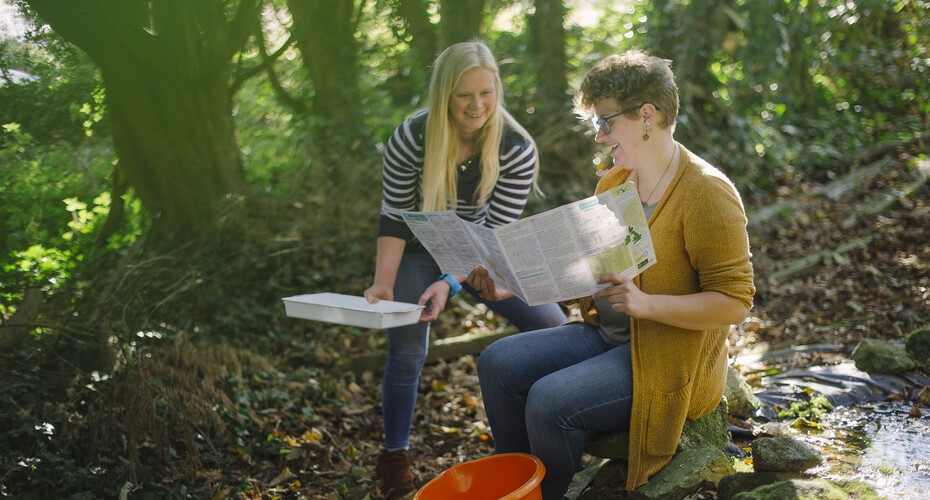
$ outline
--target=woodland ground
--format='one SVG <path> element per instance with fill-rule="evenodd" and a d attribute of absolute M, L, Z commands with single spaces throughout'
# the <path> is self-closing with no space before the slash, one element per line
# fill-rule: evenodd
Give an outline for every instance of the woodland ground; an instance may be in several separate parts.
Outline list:
<path fill-rule="evenodd" d="M 779 190 L 777 198 L 747 202 L 752 252 L 758 290 L 750 318 L 731 331 L 731 357 L 753 350 L 817 343 L 835 343 L 839 354 L 866 337 L 902 341 L 907 333 L 927 323 L 930 300 L 930 190 L 925 183 L 886 208 L 874 209 L 884 200 L 901 196 L 930 170 L 927 159 L 919 160 L 900 150 L 887 162 L 825 172 L 817 179 L 792 179 Z M 293 344 L 283 355 L 282 368 L 294 372 L 314 367 L 314 386 L 324 388 L 328 399 L 307 412 L 270 409 L 254 417 L 279 451 L 266 456 L 243 454 L 200 474 L 201 492 L 228 498 L 379 498 L 374 466 L 381 444 L 380 373 L 375 371 L 337 373 L 335 362 L 384 347 L 381 339 L 365 345 L 345 339 L 334 328 L 332 345 L 309 356 L 299 340 L 303 327 L 295 320 Z M 473 354 L 426 365 L 420 383 L 420 395 L 411 438 L 411 454 L 419 486 L 454 464 L 492 454 L 493 446 L 484 415 Z M 433 335 L 439 339 L 470 332 L 493 332 L 508 325 L 458 296 L 433 327 Z M 822 252 L 811 266 L 775 281 L 770 277 L 798 260 Z M 828 353 L 791 360 L 797 365 L 834 363 L 840 356 Z M 753 216 L 778 202 L 786 204 L 762 222 Z M 855 171 L 866 173 L 854 181 L 839 183 L 835 180 Z M 307 388 L 298 383 L 281 389 L 294 392 L 295 398 Z M 847 250 L 844 244 L 868 240 Z"/>

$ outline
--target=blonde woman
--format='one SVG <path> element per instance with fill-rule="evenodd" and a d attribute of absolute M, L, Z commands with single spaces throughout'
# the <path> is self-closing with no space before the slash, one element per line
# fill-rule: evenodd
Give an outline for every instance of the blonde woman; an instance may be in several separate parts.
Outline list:
<path fill-rule="evenodd" d="M 487 46 L 480 42 L 464 42 L 449 47 L 436 59 L 430 81 L 428 107 L 407 118 L 394 132 L 386 144 L 383 166 L 383 199 L 378 233 L 376 268 L 373 285 L 363 293 L 369 301 L 388 300 L 427 304 L 418 324 L 388 329 L 388 358 L 382 381 L 382 412 L 385 430 L 385 452 L 379 457 L 377 466 L 387 498 L 399 498 L 414 488 L 409 457 L 409 436 L 415 407 L 419 376 L 427 353 L 429 325 L 444 308 L 449 298 L 463 289 L 476 298 L 478 293 L 464 282 L 466 277 L 441 274 L 437 264 L 410 232 L 401 215 L 406 210 L 425 211 L 454 210 L 461 218 L 493 228 L 517 220 L 521 215 L 530 192 L 534 188 L 539 165 L 535 143 L 523 127 L 505 110 L 497 63 Z M 532 307 L 514 298 L 500 301 L 481 301 L 523 331 L 552 327 L 566 322 L 566 316 L 557 304 Z"/>

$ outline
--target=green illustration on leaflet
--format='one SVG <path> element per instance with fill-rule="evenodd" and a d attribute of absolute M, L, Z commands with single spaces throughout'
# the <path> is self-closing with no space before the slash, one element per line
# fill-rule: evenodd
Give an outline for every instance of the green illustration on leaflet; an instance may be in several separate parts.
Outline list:
<path fill-rule="evenodd" d="M 587 261 L 592 273 L 592 276 L 596 279 L 605 274 L 613 272 L 620 272 L 627 269 L 632 266 L 633 262 L 630 249 L 628 245 L 624 244 L 611 248 L 599 253 L 586 256 Z"/>
<path fill-rule="evenodd" d="M 638 197 L 633 198 L 625 197 L 629 202 L 624 204 L 618 211 L 615 207 L 614 212 L 622 222 L 628 225 L 627 229 L 628 233 L 624 241 L 624 246 L 628 245 L 628 254 L 635 264 L 637 270 L 641 270 L 650 265 L 650 255 L 638 250 L 637 244 L 643 237 L 643 233 L 648 233 L 648 225 L 642 205 Z M 622 194 L 635 189 L 635 183 L 627 182 L 608 191 L 618 199 Z M 628 268 L 630 260 L 613 260 L 612 263 L 623 265 L 628 267 L 614 268 L 607 272 L 619 272 Z M 622 250 L 616 249 L 620 254 Z M 647 247 L 651 250 L 651 244 Z M 597 272 L 602 270 L 597 268 Z"/>
<path fill-rule="evenodd" d="M 627 197 L 628 202 L 624 204 L 621 213 L 616 213 L 625 223 L 632 226 L 629 230 L 633 230 L 636 227 L 642 227 L 648 225 L 641 202 L 638 197 L 633 198 Z M 613 198 L 619 198 L 621 194 L 625 193 L 636 188 L 634 182 L 626 182 L 609 191 Z"/>
<path fill-rule="evenodd" d="M 625 206 L 623 213 L 623 220 L 635 227 L 640 227 L 647 226 L 648 222 L 646 221 L 643 209 L 641 203 L 637 202 L 629 203 Z"/>

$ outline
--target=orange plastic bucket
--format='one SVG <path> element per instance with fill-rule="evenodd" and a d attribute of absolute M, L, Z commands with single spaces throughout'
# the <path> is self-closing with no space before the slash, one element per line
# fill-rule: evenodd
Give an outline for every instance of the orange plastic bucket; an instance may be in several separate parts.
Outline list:
<path fill-rule="evenodd" d="M 448 469 L 422 487 L 415 496 L 415 500 L 496 500 L 500 499 L 513 500 L 523 499 L 532 500 L 541 500 L 540 484 L 545 474 L 545 468 L 541 460 L 532 455 L 523 453 L 507 453 L 487 457 L 460 464 Z"/>

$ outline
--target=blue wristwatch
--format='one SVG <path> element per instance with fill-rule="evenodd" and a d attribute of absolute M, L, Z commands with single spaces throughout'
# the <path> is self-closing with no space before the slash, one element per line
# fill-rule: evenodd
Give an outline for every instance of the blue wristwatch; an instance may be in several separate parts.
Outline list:
<path fill-rule="evenodd" d="M 439 280 L 445 280 L 449 284 L 450 288 L 449 297 L 452 297 L 462 289 L 462 285 L 450 274 L 442 274 L 439 278 Z"/>

